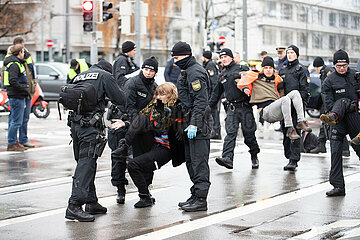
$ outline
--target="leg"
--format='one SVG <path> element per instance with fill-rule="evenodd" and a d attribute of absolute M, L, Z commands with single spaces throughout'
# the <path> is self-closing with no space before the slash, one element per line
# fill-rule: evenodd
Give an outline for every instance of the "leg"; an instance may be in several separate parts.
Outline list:
<path fill-rule="evenodd" d="M 297 116 L 297 121 L 300 122 L 305 121 L 304 113 L 303 102 L 303 101 L 299 92 L 300 91 L 294 90 L 292 91 L 285 96 L 288 96 L 290 98 L 293 105 L 295 109 Z"/>
<path fill-rule="evenodd" d="M 22 99 L 16 98 L 9 98 L 10 107 L 11 107 L 10 113 L 11 117 L 9 116 L 8 140 L 8 145 L 13 145 L 16 143 L 17 139 L 17 135 L 18 131 L 22 124 L 24 115 L 25 99 L 21 98 Z"/>
<path fill-rule="evenodd" d="M 25 105 L 23 121 L 21 126 L 19 130 L 19 143 L 22 144 L 28 143 L 27 128 L 28 130 L 28 122 L 30 117 L 31 109 L 31 99 L 29 98 L 30 99 L 25 99 Z"/>
<path fill-rule="evenodd" d="M 285 127 L 293 127 L 293 124 L 291 114 L 291 101 L 289 97 L 285 96 L 283 97 L 278 99 L 263 109 L 263 117 L 265 121 L 272 123 L 279 121 L 284 120 Z"/>
<path fill-rule="evenodd" d="M 214 137 L 211 138 L 216 139 L 221 139 L 221 132 L 220 115 L 220 100 L 216 108 L 211 110 L 213 111 L 211 112 L 213 120 L 213 124 L 212 126 L 215 134 Z"/>
<path fill-rule="evenodd" d="M 225 129 L 227 134 L 224 140 L 222 157 L 226 157 L 230 159 L 232 162 L 234 155 L 234 150 L 236 142 L 236 137 L 237 137 L 240 119 L 238 112 L 235 112 L 230 110 L 227 112 L 227 116 L 225 122 Z"/>

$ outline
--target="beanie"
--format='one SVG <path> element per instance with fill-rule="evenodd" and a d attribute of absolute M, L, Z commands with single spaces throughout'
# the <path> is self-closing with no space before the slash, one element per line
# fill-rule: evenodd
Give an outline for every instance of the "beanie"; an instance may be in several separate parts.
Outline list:
<path fill-rule="evenodd" d="M 135 42 L 134 44 L 132 41 L 127 41 L 123 43 L 122 46 L 122 51 L 123 53 L 127 53 L 131 51 L 136 48 Z"/>
<path fill-rule="evenodd" d="M 316 57 L 313 62 L 313 67 L 320 67 L 324 66 L 324 62 L 322 58 L 320 57 Z"/>
<path fill-rule="evenodd" d="M 207 59 L 211 59 L 212 58 L 212 54 L 211 51 L 204 51 L 203 53 L 203 57 L 205 57 Z"/>
<path fill-rule="evenodd" d="M 158 62 L 154 56 L 152 56 L 148 58 L 143 62 L 142 68 L 148 68 L 154 70 L 156 73 L 158 70 Z"/>
<path fill-rule="evenodd" d="M 70 67 L 71 69 L 75 69 L 78 63 L 79 62 L 75 59 L 72 59 L 70 63 Z"/>
<path fill-rule="evenodd" d="M 190 46 L 189 44 L 185 42 L 180 41 L 174 45 L 172 49 L 171 54 L 173 56 L 179 56 L 188 55 L 192 55 L 192 51 Z"/>
<path fill-rule="evenodd" d="M 349 58 L 347 53 L 341 49 L 339 50 L 334 53 L 333 60 L 333 64 L 344 62 L 349 63 Z"/>
<path fill-rule="evenodd" d="M 110 72 L 108 73 L 112 74 L 112 67 L 111 63 L 110 63 L 107 61 L 103 59 L 101 59 L 98 63 L 97 65 L 101 68 L 107 72 Z"/>
<path fill-rule="evenodd" d="M 290 45 L 287 49 L 288 50 L 293 50 L 296 54 L 298 58 L 299 56 L 299 48 L 298 47 L 294 45 Z"/>
<path fill-rule="evenodd" d="M 264 57 L 264 58 L 262 62 L 262 67 L 268 66 L 272 66 L 270 67 L 274 68 L 274 61 L 272 57 L 268 56 Z"/>
<path fill-rule="evenodd" d="M 220 58 L 222 55 L 226 55 L 232 57 L 230 58 L 234 58 L 231 50 L 227 48 L 223 48 L 220 52 L 219 54 Z"/>

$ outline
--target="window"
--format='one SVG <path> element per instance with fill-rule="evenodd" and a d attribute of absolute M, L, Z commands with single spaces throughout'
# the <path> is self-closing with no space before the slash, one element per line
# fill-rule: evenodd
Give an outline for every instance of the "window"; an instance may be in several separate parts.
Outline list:
<path fill-rule="evenodd" d="M 351 28 L 354 29 L 358 29 L 359 23 L 359 17 L 357 16 L 351 16 Z"/>
<path fill-rule="evenodd" d="M 286 31 L 281 31 L 281 44 L 287 46 L 291 45 L 292 43 L 292 32 Z"/>
<path fill-rule="evenodd" d="M 49 74 L 56 71 L 50 67 L 46 66 L 38 65 L 36 65 L 37 70 L 37 74 L 40 75 L 48 75 L 46 76 L 51 75 Z"/>
<path fill-rule="evenodd" d="M 303 22 L 304 24 L 307 20 L 308 16 L 308 9 L 303 6 L 298 6 L 297 9 L 297 18 L 298 22 Z"/>
<path fill-rule="evenodd" d="M 300 47 L 306 47 L 307 45 L 307 38 L 306 33 L 302 32 L 300 32 L 296 35 L 298 36 L 297 43 Z"/>
<path fill-rule="evenodd" d="M 284 19 L 291 20 L 292 18 L 292 5 L 290 4 L 286 4 L 282 3 L 281 6 L 281 18 Z"/>
<path fill-rule="evenodd" d="M 264 16 L 274 18 L 276 18 L 276 2 L 274 1 L 266 1 L 264 7 Z"/>
<path fill-rule="evenodd" d="M 336 36 L 334 35 L 330 35 L 329 38 L 329 49 L 334 50 L 336 49 Z"/>
<path fill-rule="evenodd" d="M 331 12 L 329 15 L 329 26 L 336 26 L 336 13 Z"/>
<path fill-rule="evenodd" d="M 270 29 L 264 28 L 263 31 L 263 44 L 271 45 L 275 45 L 276 43 L 276 31 L 274 29 Z"/>
<path fill-rule="evenodd" d="M 339 14 L 339 25 L 340 27 L 344 27 L 347 28 L 348 26 L 348 20 L 349 16 L 346 14 Z"/>
<path fill-rule="evenodd" d="M 346 50 L 347 42 L 347 37 L 345 36 L 339 36 L 339 48 L 343 50 Z"/>
<path fill-rule="evenodd" d="M 360 37 L 353 37 L 352 42 L 351 40 L 352 46 L 351 50 L 352 49 L 354 51 L 360 51 Z"/>
<path fill-rule="evenodd" d="M 320 34 L 316 33 L 317 34 L 313 34 L 312 39 L 312 48 L 318 48 L 316 49 L 322 48 L 322 36 Z"/>
<path fill-rule="evenodd" d="M 180 16 L 181 14 L 181 2 L 179 6 L 178 1 L 174 1 L 174 5 L 173 9 L 176 16 Z"/>
<path fill-rule="evenodd" d="M 181 40 L 181 30 L 177 29 L 173 31 L 173 42 L 175 43 Z"/>
<path fill-rule="evenodd" d="M 312 21 L 315 25 L 316 24 L 322 25 L 323 23 L 323 10 L 315 9 L 312 12 Z"/>

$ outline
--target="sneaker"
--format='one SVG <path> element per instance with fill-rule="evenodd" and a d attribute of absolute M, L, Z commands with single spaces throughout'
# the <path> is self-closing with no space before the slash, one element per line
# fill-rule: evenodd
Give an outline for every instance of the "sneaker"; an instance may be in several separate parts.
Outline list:
<path fill-rule="evenodd" d="M 24 147 L 29 148 L 33 148 L 36 146 L 28 142 L 25 143 L 21 145 L 25 146 Z"/>
<path fill-rule="evenodd" d="M 333 189 L 327 192 L 326 191 L 326 195 L 329 197 L 340 196 L 345 196 L 345 190 L 344 188 L 340 188 L 334 187 Z"/>
<path fill-rule="evenodd" d="M 19 147 L 24 148 L 25 150 L 29 149 L 26 147 L 22 144 L 20 144 L 17 140 L 15 144 Z"/>
<path fill-rule="evenodd" d="M 326 114 L 322 114 L 320 117 L 320 119 L 321 121 L 330 125 L 333 126 L 337 124 L 337 118 L 336 114 L 332 113 L 328 113 Z"/>
<path fill-rule="evenodd" d="M 215 159 L 217 163 L 221 166 L 223 166 L 229 169 L 233 169 L 233 161 L 228 157 L 220 157 Z"/>
<path fill-rule="evenodd" d="M 102 205 L 97 202 L 95 203 L 90 203 L 85 205 L 85 212 L 91 214 L 91 215 L 98 214 L 105 214 L 107 212 L 107 208 L 102 206 Z"/>
<path fill-rule="evenodd" d="M 308 125 L 306 121 L 301 121 L 297 123 L 296 128 L 299 129 L 300 129 L 306 132 L 312 132 L 312 130 L 309 126 L 308 128 Z"/>
<path fill-rule="evenodd" d="M 135 208 L 143 208 L 148 207 L 153 205 L 155 201 L 149 196 L 151 195 L 146 194 L 142 195 L 144 194 L 139 194 L 140 200 L 136 203 L 134 205 Z"/>
<path fill-rule="evenodd" d="M 185 205 L 189 204 L 195 201 L 196 200 L 196 196 L 195 195 L 191 195 L 190 199 L 189 197 L 185 202 L 179 202 L 178 205 L 180 208 Z"/>
<path fill-rule="evenodd" d="M 81 206 L 72 204 L 69 204 L 66 210 L 66 213 L 65 218 L 72 220 L 77 220 L 80 222 L 91 222 L 95 220 L 94 216 L 84 211 L 83 210 Z"/>
<path fill-rule="evenodd" d="M 259 161 L 257 155 L 253 154 L 255 155 L 251 155 L 252 167 L 252 169 L 258 169 L 259 167 Z"/>
<path fill-rule="evenodd" d="M 207 211 L 207 202 L 205 198 L 196 198 L 196 200 L 189 204 L 183 206 L 180 208 L 186 212 L 192 212 L 203 211 Z"/>
<path fill-rule="evenodd" d="M 286 136 L 287 137 L 292 140 L 295 140 L 300 138 L 300 137 L 297 133 L 295 128 L 293 127 L 289 127 L 287 131 Z"/>
<path fill-rule="evenodd" d="M 26 150 L 21 144 L 21 146 L 16 144 L 8 144 L 7 149 L 7 151 L 17 151 L 22 152 Z"/>
<path fill-rule="evenodd" d="M 298 161 L 293 160 L 289 160 L 289 162 L 286 166 L 285 165 L 283 169 L 289 171 L 295 171 L 296 167 L 298 167 L 297 162 Z"/>

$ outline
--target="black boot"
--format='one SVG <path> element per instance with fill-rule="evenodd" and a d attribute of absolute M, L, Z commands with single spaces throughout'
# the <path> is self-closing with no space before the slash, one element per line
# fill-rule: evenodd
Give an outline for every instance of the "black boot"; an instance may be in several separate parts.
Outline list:
<path fill-rule="evenodd" d="M 117 189 L 118 194 L 116 198 L 116 202 L 119 204 L 124 204 L 125 202 L 125 194 L 126 192 L 125 187 L 124 185 L 121 185 L 117 186 L 118 190 Z"/>
<path fill-rule="evenodd" d="M 314 154 L 320 153 L 324 153 L 328 152 L 326 150 L 325 142 L 319 142 L 319 143 L 315 148 L 310 151 L 310 153 L 316 153 Z"/>
<path fill-rule="evenodd" d="M 104 207 L 97 202 L 96 203 L 92 203 L 88 204 L 85 205 L 85 212 L 86 212 L 93 215 L 96 214 L 104 214 L 107 212 L 107 208 L 105 207 Z"/>
<path fill-rule="evenodd" d="M 178 205 L 181 209 L 182 206 L 184 206 L 193 202 L 196 200 L 196 196 L 195 195 L 191 195 L 190 199 L 189 197 L 185 202 L 179 202 Z"/>
<path fill-rule="evenodd" d="M 91 215 L 91 214 L 84 212 L 81 206 L 82 205 L 79 205 L 69 204 L 66 210 L 66 213 L 65 218 L 72 220 L 77 220 L 80 222 L 91 222 L 95 220 L 94 216 Z"/>
<path fill-rule="evenodd" d="M 111 156 L 114 157 L 120 158 L 123 157 L 127 157 L 128 153 L 129 144 L 128 146 L 127 142 L 125 138 L 121 139 L 120 138 L 119 143 L 117 149 L 116 148 L 113 152 L 112 150 Z"/>
<path fill-rule="evenodd" d="M 345 189 L 343 188 L 338 188 L 336 187 L 331 190 L 327 192 L 326 191 L 326 195 L 330 197 L 337 196 L 345 196 Z"/>
<path fill-rule="evenodd" d="M 233 161 L 228 157 L 222 157 L 220 158 L 221 157 L 215 159 L 218 164 L 225 167 L 229 169 L 233 169 Z"/>
<path fill-rule="evenodd" d="M 154 198 L 151 198 L 149 194 L 139 194 L 140 200 L 136 203 L 134 205 L 135 208 L 143 208 L 151 206 L 154 204 L 155 200 Z"/>
<path fill-rule="evenodd" d="M 197 197 L 195 201 L 189 204 L 182 206 L 181 209 L 187 212 L 205 211 L 207 210 L 207 203 L 206 198 L 201 198 Z"/>
<path fill-rule="evenodd" d="M 289 162 L 285 167 L 284 165 L 284 170 L 295 171 L 295 170 L 298 165 L 297 166 L 297 161 L 293 160 L 289 160 Z"/>
<path fill-rule="evenodd" d="M 258 169 L 259 167 L 259 161 L 257 155 L 258 154 L 251 154 L 252 168 L 253 169 Z"/>

